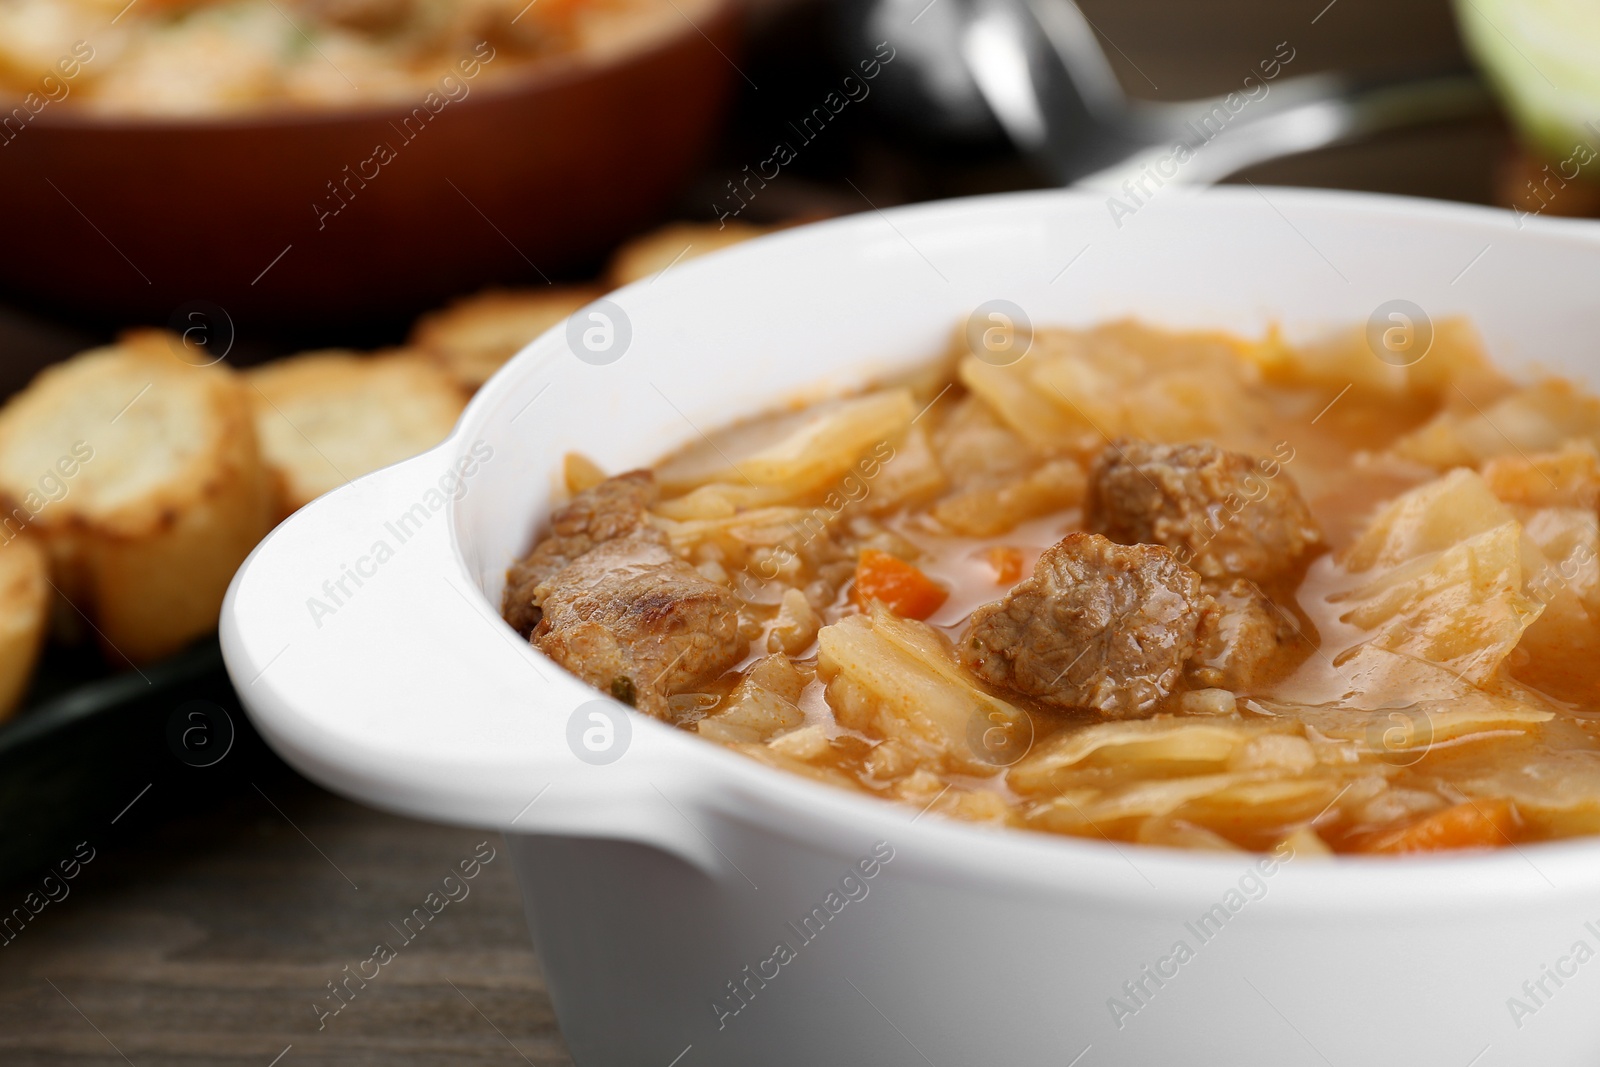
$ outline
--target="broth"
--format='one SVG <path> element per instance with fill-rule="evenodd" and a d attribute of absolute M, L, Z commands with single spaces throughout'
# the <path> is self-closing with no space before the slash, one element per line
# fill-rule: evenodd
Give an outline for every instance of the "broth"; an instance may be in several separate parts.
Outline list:
<path fill-rule="evenodd" d="M 1391 853 L 1494 847 L 1600 830 L 1600 531 L 1600 401 L 1564 381 L 1516 383 L 1492 367 L 1467 323 L 1440 323 L 1425 358 L 1403 367 L 1375 358 L 1358 330 L 1307 345 L 1114 323 L 1090 330 L 1038 330 L 1024 358 L 1001 367 L 964 349 L 869 392 L 734 425 L 645 471 L 611 480 L 576 456 L 566 470 L 574 500 L 508 580 L 506 617 L 569 670 L 639 708 L 783 770 L 967 820 L 1106 839 L 1191 848 Z"/>

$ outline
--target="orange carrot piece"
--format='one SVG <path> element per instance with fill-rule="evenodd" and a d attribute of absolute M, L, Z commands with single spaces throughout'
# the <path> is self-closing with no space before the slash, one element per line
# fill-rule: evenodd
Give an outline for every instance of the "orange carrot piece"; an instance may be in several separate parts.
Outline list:
<path fill-rule="evenodd" d="M 1018 582 L 1022 575 L 1023 559 L 1021 550 L 1011 546 L 994 546 L 983 550 L 981 556 L 994 572 L 996 584 L 1009 587 Z"/>
<path fill-rule="evenodd" d="M 947 591 L 913 565 L 881 551 L 867 549 L 860 554 L 851 595 L 853 602 L 863 610 L 873 600 L 879 601 L 896 614 L 906 618 L 922 620 L 927 618 L 943 604 L 948 595 Z"/>
<path fill-rule="evenodd" d="M 1366 845 L 1364 851 L 1380 853 L 1406 853 L 1461 849 L 1498 847 L 1512 843 L 1517 821 L 1515 809 L 1508 799 L 1466 801 L 1429 815 L 1409 825 L 1381 834 Z"/>

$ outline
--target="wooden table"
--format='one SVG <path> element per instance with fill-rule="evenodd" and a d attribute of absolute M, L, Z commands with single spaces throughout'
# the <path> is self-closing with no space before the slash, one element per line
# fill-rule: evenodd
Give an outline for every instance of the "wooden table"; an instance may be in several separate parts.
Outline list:
<path fill-rule="evenodd" d="M 515 882 L 499 835 L 423 823 L 370 811 L 286 773 L 243 790 L 214 810 L 180 818 L 84 865 L 63 901 L 49 905 L 0 952 L 0 1062 L 12 1067 L 207 1065 L 213 1067 L 302 1067 L 569 1064 L 528 938 Z M 472 860 L 486 841 L 495 854 L 471 881 L 450 883 L 451 900 L 406 945 L 397 929 L 462 860 Z M 396 947 L 398 956 L 334 1015 L 321 1016 L 333 1006 L 327 984 L 360 969 L 380 941 Z M 27 884 L 6 889 L 5 908 L 21 903 Z"/>
<path fill-rule="evenodd" d="M 72 884 L 71 897 L 50 907 L 0 953 L 0 1061 L 7 1065 L 200 1065 L 249 1067 L 376 1064 L 393 1067 L 569 1063 L 528 939 L 512 875 L 498 837 L 410 821 L 364 809 L 283 773 L 208 810 L 173 820 L 92 861 Z M 1084 1 L 1132 92 L 1168 99 L 1227 90 L 1285 38 L 1297 49 L 1294 73 L 1323 68 L 1427 65 L 1459 56 L 1444 0 L 1398 6 L 1374 0 L 1298 0 Z M 1485 201 L 1508 143 L 1505 129 L 1492 121 L 1412 134 L 1256 169 L 1253 181 L 1336 186 Z M 780 211 L 815 205 L 858 211 L 844 173 L 880 204 L 1027 184 L 1026 169 L 1004 159 L 968 164 L 919 158 L 860 123 L 765 202 Z M 768 30 L 746 61 L 764 86 L 759 102 L 748 93 L 717 163 L 685 201 L 685 214 L 705 216 L 706 191 L 717 191 L 791 101 L 809 99 L 794 81 L 815 76 L 816 18 L 792 11 L 764 16 Z M 319 1030 L 316 1002 L 346 965 L 355 966 L 486 838 L 500 854 L 379 977 Z M 70 353 L 106 331 L 106 326 L 44 321 L 0 307 L 0 349 L 7 353 L 5 391 L 25 381 L 29 366 Z M 6 889 L 5 909 L 20 901 L 24 886 Z"/>

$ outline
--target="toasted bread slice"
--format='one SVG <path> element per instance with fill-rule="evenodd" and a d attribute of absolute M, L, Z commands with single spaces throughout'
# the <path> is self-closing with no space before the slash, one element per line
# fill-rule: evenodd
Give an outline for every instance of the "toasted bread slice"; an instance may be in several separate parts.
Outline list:
<path fill-rule="evenodd" d="M 770 228 L 737 221 L 729 221 L 718 224 L 675 223 L 635 238 L 621 246 L 613 255 L 606 270 L 605 280 L 610 287 L 617 288 L 662 272 L 676 264 L 771 232 Z"/>
<path fill-rule="evenodd" d="M 47 556 L 38 541 L 29 534 L 17 536 L 0 533 L 0 722 L 13 715 L 28 685 L 48 628 L 51 599 Z"/>
<path fill-rule="evenodd" d="M 476 390 L 523 346 L 583 306 L 602 296 L 605 290 L 595 286 L 560 286 L 512 290 L 490 290 L 461 300 L 421 318 L 414 327 L 409 343 L 440 363 L 468 391 Z"/>
<path fill-rule="evenodd" d="M 109 655 L 141 664 L 172 652 L 215 627 L 220 605 L 234 570 L 271 525 L 271 501 L 243 382 L 225 366 L 193 367 L 177 357 L 177 338 L 159 331 L 135 331 L 108 347 L 87 352 L 47 369 L 0 410 L 0 532 L 8 536 L 32 528 L 48 550 L 55 583 L 94 627 Z"/>
<path fill-rule="evenodd" d="M 447 436 L 464 406 L 465 395 L 446 371 L 419 353 L 403 350 L 368 356 L 340 349 L 307 353 L 270 363 L 246 373 L 253 392 L 256 430 L 276 486 L 280 514 L 287 515 L 317 497 L 357 477 L 425 451 Z"/>

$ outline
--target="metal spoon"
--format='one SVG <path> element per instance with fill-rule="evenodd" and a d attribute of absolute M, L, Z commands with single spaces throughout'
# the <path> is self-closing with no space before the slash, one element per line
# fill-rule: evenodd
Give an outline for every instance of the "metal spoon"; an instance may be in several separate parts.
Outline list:
<path fill-rule="evenodd" d="M 1164 183 L 1209 184 L 1256 163 L 1332 145 L 1386 129 L 1470 117 L 1490 112 L 1494 103 L 1485 86 L 1469 72 L 1367 82 L 1335 73 L 1258 79 L 1256 88 L 1212 98 L 1176 103 L 1141 102 L 1125 95 L 1088 21 L 1072 0 L 938 0 L 907 16 L 908 8 L 925 0 L 882 0 L 864 13 L 859 29 L 886 37 L 905 54 L 888 102 L 907 114 L 920 103 L 917 124 L 949 136 L 981 139 L 997 120 L 1011 141 L 1058 183 L 1117 189 L 1158 166 Z"/>
<path fill-rule="evenodd" d="M 1036 158 L 1059 183 L 1117 188 L 1164 160 L 1162 180 L 1207 185 L 1245 167 L 1396 127 L 1477 115 L 1492 107 L 1491 96 L 1473 74 L 1454 74 L 1363 84 L 1335 73 L 1272 80 L 1256 76 L 1257 98 L 1239 94 L 1172 104 L 1130 100 L 1122 91 L 1088 21 L 1072 0 L 973 0 L 958 45 L 975 84 L 1018 148 Z"/>

